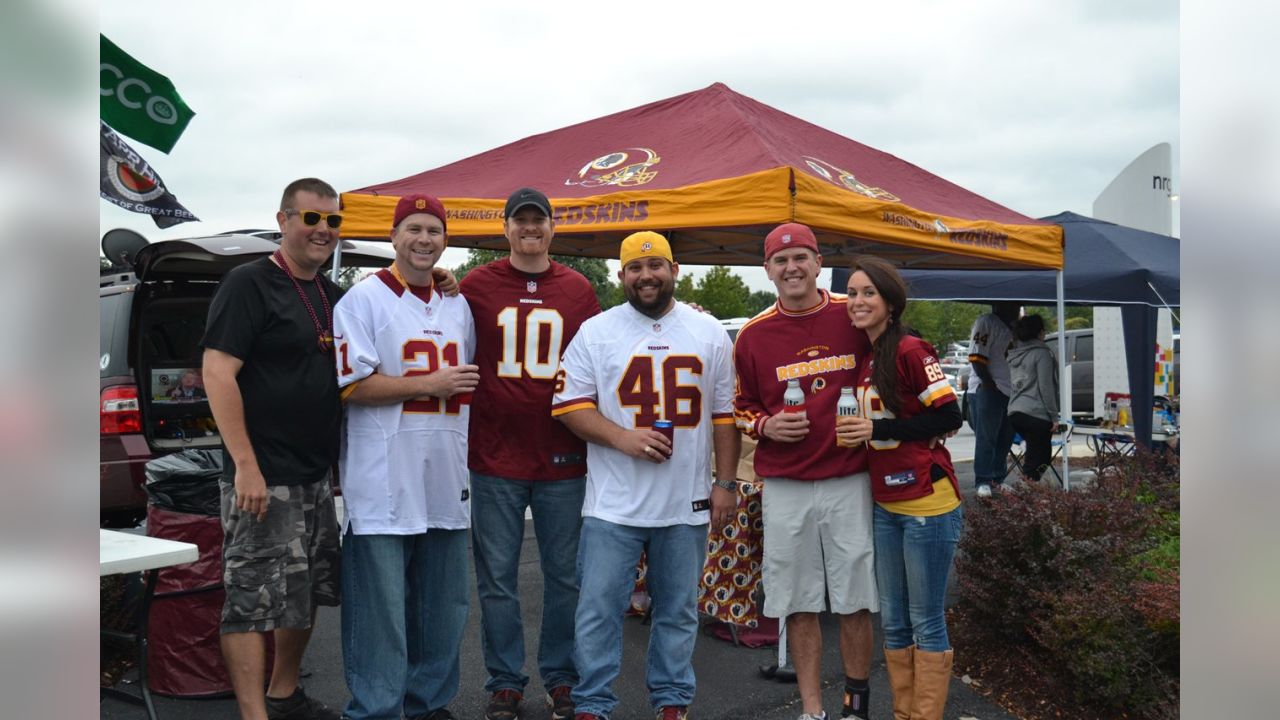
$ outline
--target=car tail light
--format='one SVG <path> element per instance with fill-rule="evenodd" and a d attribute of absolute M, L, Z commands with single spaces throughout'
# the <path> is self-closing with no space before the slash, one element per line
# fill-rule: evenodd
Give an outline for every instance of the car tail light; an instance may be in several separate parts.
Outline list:
<path fill-rule="evenodd" d="M 141 432 L 142 424 L 137 386 L 125 385 L 108 387 L 101 392 L 100 429 L 101 434 L 120 434 Z"/>

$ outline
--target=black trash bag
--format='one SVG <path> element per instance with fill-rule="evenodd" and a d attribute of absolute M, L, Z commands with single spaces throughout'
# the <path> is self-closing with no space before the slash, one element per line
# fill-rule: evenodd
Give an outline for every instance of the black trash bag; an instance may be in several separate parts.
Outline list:
<path fill-rule="evenodd" d="M 144 488 L 151 505 L 176 512 L 212 516 L 219 516 L 221 511 L 219 481 L 223 470 L 222 451 L 190 449 L 160 457 L 147 463 L 145 467 L 146 482 Z"/>

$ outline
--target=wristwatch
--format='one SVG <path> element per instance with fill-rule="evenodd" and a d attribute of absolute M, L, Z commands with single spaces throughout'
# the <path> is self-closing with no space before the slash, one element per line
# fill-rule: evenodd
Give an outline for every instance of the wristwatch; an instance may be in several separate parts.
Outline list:
<path fill-rule="evenodd" d="M 733 492 L 736 492 L 737 488 L 737 483 L 736 479 L 724 479 L 716 478 L 713 482 L 716 487 Z"/>

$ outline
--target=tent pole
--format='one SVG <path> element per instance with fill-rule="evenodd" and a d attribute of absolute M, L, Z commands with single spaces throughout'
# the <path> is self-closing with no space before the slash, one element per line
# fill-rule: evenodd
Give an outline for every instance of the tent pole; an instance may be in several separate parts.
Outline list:
<path fill-rule="evenodd" d="M 1064 425 L 1072 420 L 1067 410 L 1069 403 L 1066 384 L 1063 380 L 1066 372 L 1066 361 L 1064 283 L 1064 270 L 1059 269 L 1056 276 L 1058 332 L 1058 370 L 1060 402 L 1060 420 Z M 1070 491 L 1069 461 L 1070 455 L 1069 436 L 1066 436 L 1063 449 L 1063 473 L 1062 477 L 1064 489 Z"/>

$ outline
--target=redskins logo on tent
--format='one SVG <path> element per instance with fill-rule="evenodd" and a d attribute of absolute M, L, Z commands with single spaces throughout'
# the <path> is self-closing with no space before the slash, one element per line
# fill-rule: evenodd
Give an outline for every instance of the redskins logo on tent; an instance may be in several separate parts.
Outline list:
<path fill-rule="evenodd" d="M 825 161 L 811 156 L 802 156 L 809 168 L 818 176 L 832 183 L 843 187 L 873 199 L 897 202 L 900 198 L 880 188 L 869 186 L 861 182 L 850 172 Z"/>
<path fill-rule="evenodd" d="M 662 160 L 652 149 L 634 147 L 609 153 L 593 160 L 584 165 L 575 178 L 567 178 L 564 185 L 576 185 L 589 188 L 606 186 L 631 187 L 642 185 L 652 181 L 658 171 L 650 169 Z"/>
<path fill-rule="evenodd" d="M 166 190 L 153 179 L 135 172 L 117 157 L 113 156 L 108 159 L 107 175 L 114 189 L 122 196 L 133 202 L 148 202 L 164 195 Z"/>

